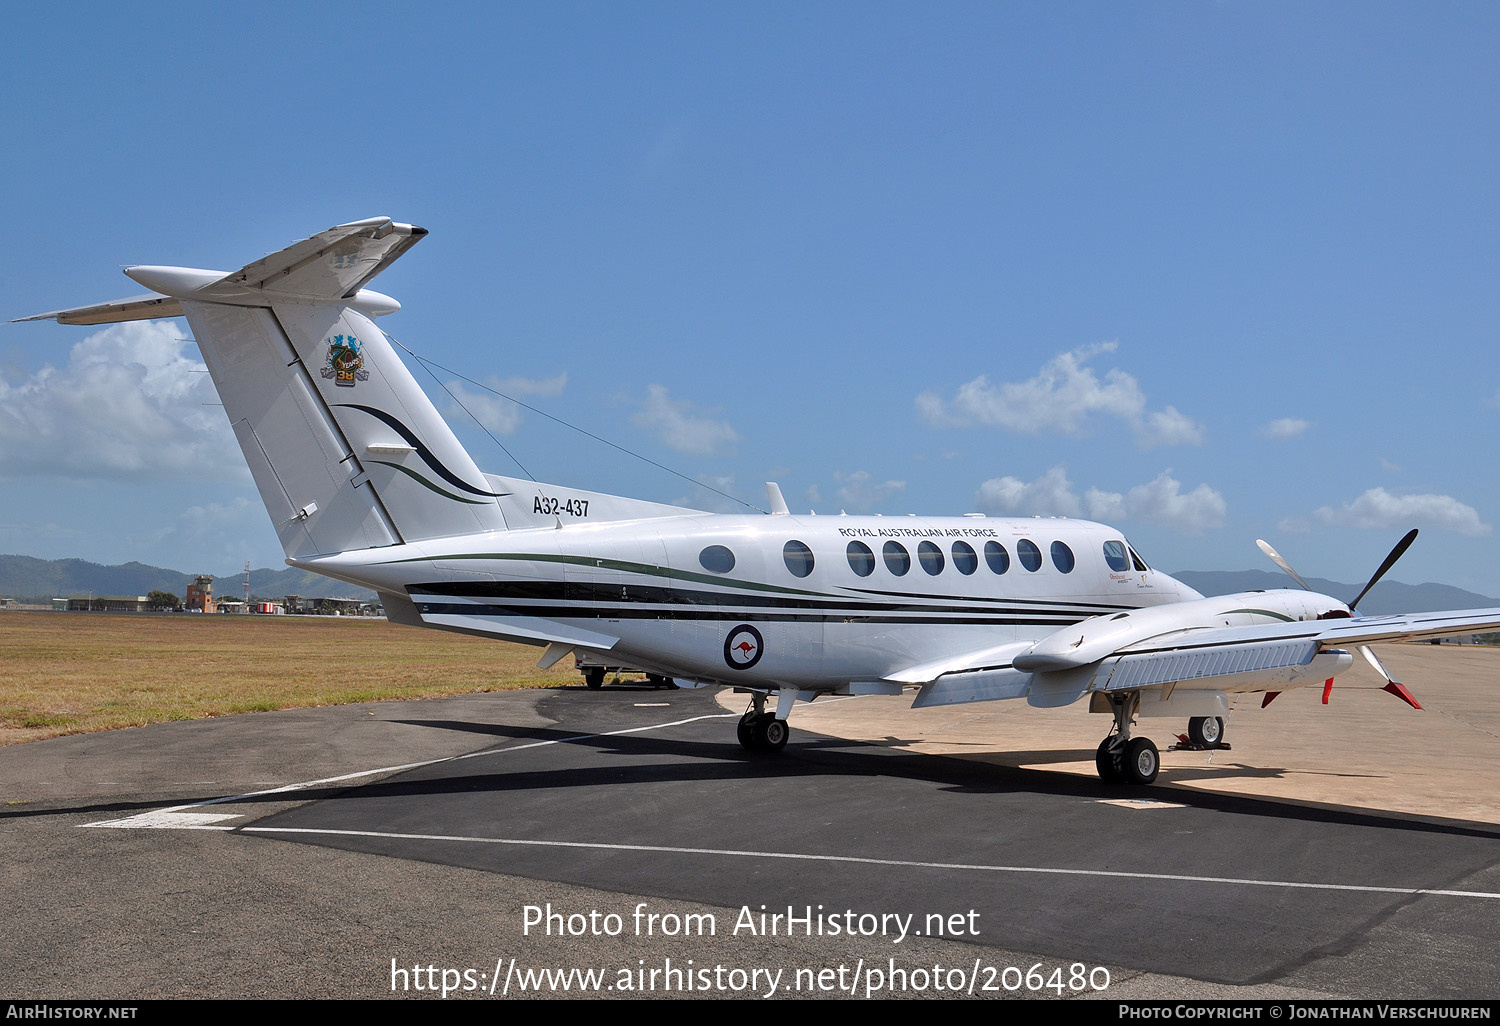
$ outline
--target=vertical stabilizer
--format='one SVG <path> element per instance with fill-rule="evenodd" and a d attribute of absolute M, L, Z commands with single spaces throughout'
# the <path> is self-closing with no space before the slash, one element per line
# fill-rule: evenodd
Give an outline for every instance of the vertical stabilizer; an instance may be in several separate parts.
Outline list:
<path fill-rule="evenodd" d="M 294 558 L 506 529 L 497 499 L 503 494 L 479 470 L 371 318 L 400 308 L 397 302 L 363 287 L 426 233 L 423 229 L 378 218 L 335 227 L 231 273 L 159 266 L 127 267 L 127 275 L 175 301 L 187 318 L 287 556 Z M 100 323 L 148 315 L 142 311 L 167 306 L 156 296 L 40 316 Z"/>

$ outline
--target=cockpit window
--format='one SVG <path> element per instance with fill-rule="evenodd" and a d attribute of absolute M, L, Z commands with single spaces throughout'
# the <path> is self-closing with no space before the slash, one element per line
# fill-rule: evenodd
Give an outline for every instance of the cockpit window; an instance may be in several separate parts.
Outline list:
<path fill-rule="evenodd" d="M 1123 542 L 1116 540 L 1110 540 L 1103 543 L 1103 552 L 1107 564 L 1112 571 L 1122 573 L 1130 570 L 1130 564 L 1126 554 L 1126 547 Z"/>
<path fill-rule="evenodd" d="M 735 565 L 735 557 L 731 550 L 721 545 L 712 545 L 705 548 L 700 552 L 699 561 L 703 568 L 713 573 L 720 574 L 730 573 Z"/>
<path fill-rule="evenodd" d="M 988 541 L 984 547 L 984 553 L 987 564 L 993 573 L 997 575 L 1004 575 L 1010 567 L 1010 555 L 1003 545 L 994 541 Z"/>
<path fill-rule="evenodd" d="M 1040 550 L 1035 543 L 1027 539 L 1022 539 L 1017 542 L 1017 556 L 1024 568 L 1033 573 L 1041 568 L 1042 561 Z"/>
<path fill-rule="evenodd" d="M 869 577 L 873 571 L 875 566 L 875 559 L 872 550 L 862 542 L 852 541 L 848 544 L 846 552 L 849 564 L 852 570 L 860 577 Z"/>
<path fill-rule="evenodd" d="M 961 541 L 955 541 L 952 546 L 951 552 L 954 567 L 963 575 L 972 575 L 977 570 L 978 558 L 974 550 L 968 543 Z"/>
<path fill-rule="evenodd" d="M 795 576 L 799 578 L 805 578 L 811 573 L 814 567 L 814 555 L 808 546 L 799 540 L 790 540 L 785 543 L 783 550 L 783 556 L 786 567 Z"/>
<path fill-rule="evenodd" d="M 884 544 L 882 552 L 885 563 L 889 571 L 896 576 L 904 576 L 910 568 L 910 557 L 908 552 L 900 543 L 893 541 L 888 541 Z"/>
<path fill-rule="evenodd" d="M 1133 561 L 1135 571 L 1144 572 L 1149 571 L 1149 566 L 1145 563 L 1132 547 L 1129 547 L 1129 553 Z"/>
<path fill-rule="evenodd" d="M 945 564 L 943 552 L 937 545 L 929 541 L 924 541 L 919 544 L 918 551 L 918 557 L 922 567 L 929 575 L 937 575 L 941 573 Z"/>
<path fill-rule="evenodd" d="M 1066 574 L 1071 572 L 1075 565 L 1075 558 L 1071 549 L 1063 541 L 1056 540 L 1051 543 L 1050 553 L 1054 566 L 1062 573 Z"/>

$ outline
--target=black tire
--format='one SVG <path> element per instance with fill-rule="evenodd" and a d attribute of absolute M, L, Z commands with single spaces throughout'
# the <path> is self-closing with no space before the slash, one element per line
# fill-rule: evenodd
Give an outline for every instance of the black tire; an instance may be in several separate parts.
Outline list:
<path fill-rule="evenodd" d="M 603 687 L 605 676 L 605 671 L 603 667 L 591 667 L 584 671 L 584 679 L 587 687 L 596 690 Z"/>
<path fill-rule="evenodd" d="M 1216 717 L 1195 717 L 1189 719 L 1188 730 L 1190 741 L 1195 745 L 1210 748 L 1216 748 L 1222 743 L 1224 731 L 1224 724 L 1222 718 Z"/>
<path fill-rule="evenodd" d="M 746 751 L 754 751 L 759 749 L 759 733 L 757 729 L 757 715 L 752 711 L 748 711 L 739 719 L 737 726 L 737 737 L 740 744 Z"/>
<path fill-rule="evenodd" d="M 764 716 L 756 728 L 756 734 L 762 750 L 771 751 L 780 751 L 785 747 L 789 739 L 789 727 L 786 721 L 769 714 Z"/>
<path fill-rule="evenodd" d="M 1156 779 L 1160 768 L 1159 752 L 1152 741 L 1145 737 L 1131 738 L 1126 747 L 1123 762 L 1124 775 L 1127 782 L 1140 785 L 1149 785 Z"/>
<path fill-rule="evenodd" d="M 647 673 L 646 678 L 647 682 L 655 689 L 662 689 L 670 686 L 670 681 L 667 677 L 657 674 L 653 674 Z"/>
<path fill-rule="evenodd" d="M 1107 783 L 1121 783 L 1125 777 L 1119 757 L 1110 753 L 1109 748 L 1114 739 L 1112 734 L 1101 742 L 1096 752 L 1096 769 L 1101 780 Z"/>

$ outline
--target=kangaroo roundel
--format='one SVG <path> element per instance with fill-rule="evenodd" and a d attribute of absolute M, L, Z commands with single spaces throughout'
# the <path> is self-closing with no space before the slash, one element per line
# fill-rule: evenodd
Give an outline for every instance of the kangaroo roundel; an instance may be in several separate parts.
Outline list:
<path fill-rule="evenodd" d="M 747 670 L 755 666 L 761 658 L 763 647 L 763 638 L 756 628 L 745 623 L 732 629 L 725 640 L 724 655 L 726 663 L 733 669 Z"/>

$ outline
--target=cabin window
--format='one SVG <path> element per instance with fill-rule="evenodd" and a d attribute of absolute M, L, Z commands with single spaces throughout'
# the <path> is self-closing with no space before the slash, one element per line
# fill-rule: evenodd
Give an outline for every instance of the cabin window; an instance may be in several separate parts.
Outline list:
<path fill-rule="evenodd" d="M 790 540 L 783 547 L 783 558 L 787 568 L 793 575 L 799 578 L 805 578 L 811 573 L 814 567 L 814 556 L 809 547 L 800 541 L 796 540 Z"/>
<path fill-rule="evenodd" d="M 954 566 L 961 574 L 972 575 L 977 569 L 978 559 L 974 550 L 967 542 L 958 541 L 953 544 L 951 552 Z"/>
<path fill-rule="evenodd" d="M 1050 547 L 1050 554 L 1054 565 L 1062 574 L 1070 573 L 1075 567 L 1075 558 L 1073 552 L 1065 543 L 1059 540 L 1054 540 Z"/>
<path fill-rule="evenodd" d="M 929 575 L 937 575 L 941 573 L 945 564 L 945 560 L 942 550 L 935 544 L 929 541 L 924 541 L 919 544 L 918 551 L 918 557 L 922 567 Z"/>
<path fill-rule="evenodd" d="M 713 545 L 705 548 L 700 552 L 699 561 L 704 568 L 712 573 L 721 574 L 729 573 L 735 567 L 735 557 L 731 550 L 721 545 Z"/>
<path fill-rule="evenodd" d="M 1040 569 L 1042 562 L 1040 550 L 1035 543 L 1027 539 L 1017 541 L 1017 557 L 1025 569 L 1030 572 L 1034 572 Z"/>
<path fill-rule="evenodd" d="M 910 557 L 908 552 L 900 543 L 893 541 L 888 541 L 884 544 L 882 552 L 885 564 L 890 572 L 896 576 L 904 576 L 910 568 Z"/>
<path fill-rule="evenodd" d="M 852 570 L 860 577 L 869 577 L 873 571 L 875 566 L 875 558 L 872 550 L 865 544 L 858 541 L 851 541 L 847 547 L 847 559 Z"/>
<path fill-rule="evenodd" d="M 1130 567 L 1126 552 L 1126 548 L 1123 542 L 1116 540 L 1104 542 L 1103 551 L 1107 564 L 1112 571 L 1121 573 L 1129 571 Z"/>
<path fill-rule="evenodd" d="M 1003 545 L 994 541 L 988 541 L 984 547 L 984 553 L 987 564 L 995 575 L 1004 575 L 1010 567 L 1010 555 Z"/>

